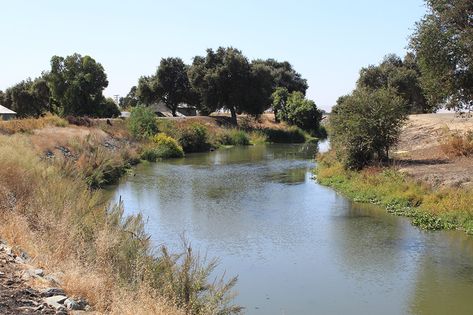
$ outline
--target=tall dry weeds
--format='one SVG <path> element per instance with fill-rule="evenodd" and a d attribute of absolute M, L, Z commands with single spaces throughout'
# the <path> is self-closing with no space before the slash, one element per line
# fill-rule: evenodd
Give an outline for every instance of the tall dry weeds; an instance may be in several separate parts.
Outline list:
<path fill-rule="evenodd" d="M 50 273 L 58 273 L 64 287 L 69 294 L 83 297 L 89 300 L 98 311 L 115 314 L 229 314 L 240 312 L 240 308 L 229 304 L 235 279 L 228 282 L 209 283 L 208 278 L 214 267 L 214 263 L 206 264 L 187 247 L 179 254 L 170 254 L 164 247 L 159 255 L 154 255 L 140 216 L 124 217 L 122 205 L 108 207 L 100 190 L 92 190 L 82 177 L 69 175 L 60 163 L 42 160 L 34 151 L 27 135 L 18 134 L 11 136 L 0 136 L 0 236 L 28 252 L 36 265 L 46 269 Z"/>

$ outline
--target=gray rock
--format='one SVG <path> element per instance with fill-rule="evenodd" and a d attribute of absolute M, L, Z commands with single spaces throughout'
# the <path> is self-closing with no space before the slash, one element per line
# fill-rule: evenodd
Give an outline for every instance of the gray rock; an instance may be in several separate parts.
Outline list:
<path fill-rule="evenodd" d="M 68 313 L 67 309 L 63 306 L 59 306 L 61 307 L 57 308 L 56 315 L 67 315 Z"/>
<path fill-rule="evenodd" d="M 28 280 L 33 277 L 35 278 L 39 277 L 43 277 L 44 275 L 44 271 L 41 269 L 29 269 L 25 271 L 24 272 L 22 276 L 22 277 L 24 280 Z"/>
<path fill-rule="evenodd" d="M 64 302 L 67 298 L 67 296 L 63 295 L 56 295 L 54 296 L 48 297 L 44 299 L 44 302 L 58 310 L 61 308 L 65 309 L 64 305 L 63 304 Z"/>
<path fill-rule="evenodd" d="M 5 253 L 9 256 L 13 256 L 13 252 L 11 248 L 6 246 L 4 248 Z"/>
<path fill-rule="evenodd" d="M 69 298 L 64 301 L 64 306 L 69 310 L 83 310 L 83 308 L 79 303 L 74 300 L 70 298 Z"/>
<path fill-rule="evenodd" d="M 21 250 L 20 256 L 18 257 L 20 257 L 25 261 L 29 260 L 30 258 L 30 257 L 26 252 L 22 251 Z"/>
<path fill-rule="evenodd" d="M 53 288 L 47 288 L 41 291 L 41 296 L 44 297 L 60 296 L 63 295 L 65 296 L 65 293 L 63 289 L 55 287 L 51 287 Z"/>
<path fill-rule="evenodd" d="M 15 259 L 15 262 L 19 264 L 24 264 L 25 262 L 25 260 L 19 256 L 18 255 Z"/>

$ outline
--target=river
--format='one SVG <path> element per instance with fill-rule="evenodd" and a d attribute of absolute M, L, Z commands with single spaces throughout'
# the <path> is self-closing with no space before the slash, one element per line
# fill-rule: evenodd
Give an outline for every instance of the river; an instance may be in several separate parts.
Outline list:
<path fill-rule="evenodd" d="M 166 244 L 173 248 L 179 248 L 182 233 L 191 243 L 193 248 L 208 256 L 219 258 L 218 272 L 238 276 L 236 303 L 245 307 L 245 314 L 473 314 L 473 237 L 455 231 L 427 232 L 412 226 L 407 219 L 390 215 L 378 207 L 353 203 L 331 189 L 317 184 L 311 172 L 315 165 L 313 158 L 317 145 L 261 145 L 223 149 L 208 153 L 190 154 L 184 159 L 138 165 L 134 174 L 126 177 L 112 191 L 112 200 L 123 200 L 127 215 L 141 212 L 146 220 L 146 228 L 155 245 Z"/>

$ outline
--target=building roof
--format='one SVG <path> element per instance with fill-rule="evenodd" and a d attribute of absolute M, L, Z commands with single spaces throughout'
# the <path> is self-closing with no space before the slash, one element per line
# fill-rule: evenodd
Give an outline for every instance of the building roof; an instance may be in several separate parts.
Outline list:
<path fill-rule="evenodd" d="M 5 114 L 15 114 L 17 113 L 1 105 L 0 106 L 0 115 Z"/>

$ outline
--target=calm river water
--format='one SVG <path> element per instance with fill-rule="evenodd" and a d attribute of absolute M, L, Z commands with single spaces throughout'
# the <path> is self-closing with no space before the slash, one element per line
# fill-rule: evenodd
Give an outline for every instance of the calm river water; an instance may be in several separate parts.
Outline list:
<path fill-rule="evenodd" d="M 163 244 L 178 248 L 183 232 L 193 247 L 209 257 L 218 257 L 220 262 L 218 272 L 240 276 L 236 289 L 239 294 L 235 302 L 246 307 L 247 314 L 473 314 L 473 238 L 460 232 L 425 232 L 411 226 L 408 220 L 390 215 L 377 207 L 352 203 L 329 188 L 318 185 L 312 178 L 311 170 L 315 165 L 312 158 L 318 147 L 307 145 L 262 145 L 224 149 L 208 153 L 188 155 L 185 159 L 138 165 L 133 176 L 127 176 L 113 191 L 113 200 L 123 199 L 128 214 L 141 212 L 147 221 L 146 227 L 156 245 Z"/>

